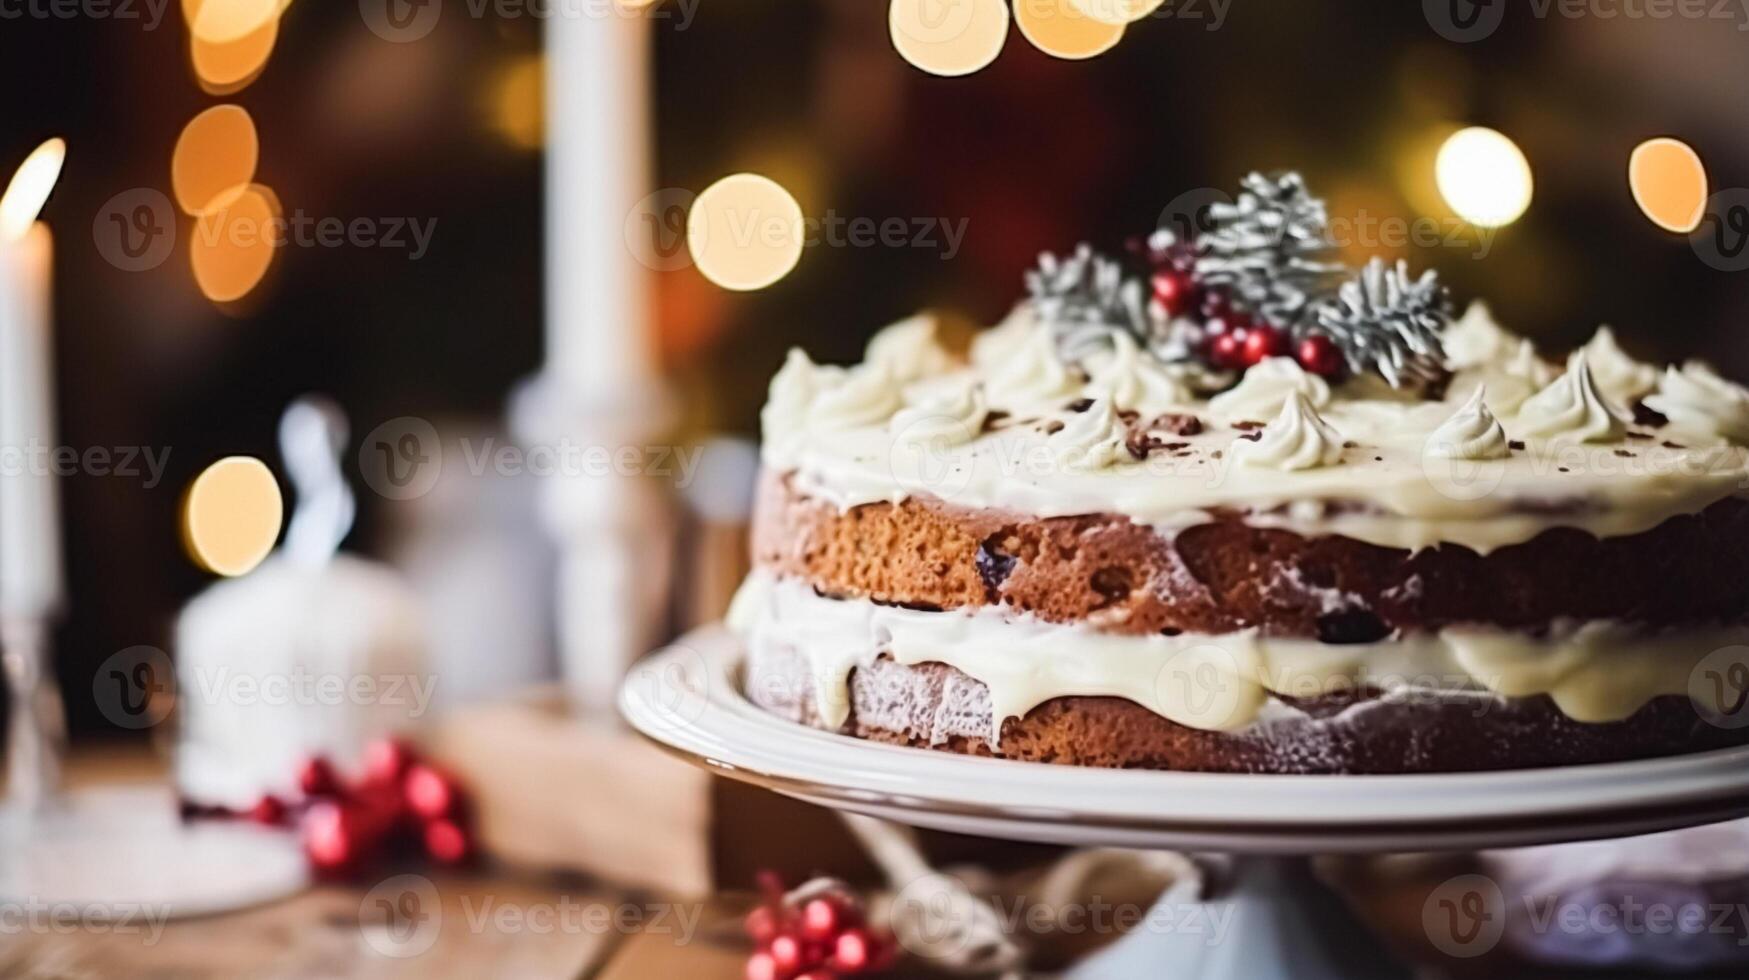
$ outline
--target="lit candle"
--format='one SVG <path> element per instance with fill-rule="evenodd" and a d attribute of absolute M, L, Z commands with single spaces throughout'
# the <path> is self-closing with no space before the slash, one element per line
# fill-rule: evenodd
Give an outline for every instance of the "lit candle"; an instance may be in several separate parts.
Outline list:
<path fill-rule="evenodd" d="M 36 219 L 60 172 L 65 153 L 64 141 L 52 139 L 38 147 L 19 169 L 0 201 L 0 455 L 0 619 L 43 621 L 58 610 L 63 600 L 58 504 L 51 459 L 56 442 L 53 405 L 51 310 L 52 237 L 47 226 Z"/>

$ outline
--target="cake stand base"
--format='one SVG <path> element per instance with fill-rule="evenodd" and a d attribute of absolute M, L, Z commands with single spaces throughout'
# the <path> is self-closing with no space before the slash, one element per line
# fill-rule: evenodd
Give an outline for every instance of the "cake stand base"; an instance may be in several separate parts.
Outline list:
<path fill-rule="evenodd" d="M 262 904 L 294 894 L 309 885 L 307 862 L 294 835 L 240 823 L 183 823 L 172 795 L 167 790 L 145 787 L 86 789 L 60 795 L 38 808 L 0 807 L 0 902 L 38 914 L 46 923 L 97 917 L 104 925 L 145 929 L 164 920 L 231 911 Z"/>
<path fill-rule="evenodd" d="M 1413 973 L 1399 964 L 1374 935 L 1350 910 L 1345 900 L 1319 882 L 1307 859 L 1283 857 L 1241 857 L 1234 862 L 1232 874 L 1216 893 L 1197 903 L 1186 903 L 1169 893 L 1131 933 L 1082 962 L 1066 974 L 1066 980 L 1100 980 L 1157 976 L 1162 964 L 1172 964 L 1172 976 L 1272 980 L 1404 980 Z"/>

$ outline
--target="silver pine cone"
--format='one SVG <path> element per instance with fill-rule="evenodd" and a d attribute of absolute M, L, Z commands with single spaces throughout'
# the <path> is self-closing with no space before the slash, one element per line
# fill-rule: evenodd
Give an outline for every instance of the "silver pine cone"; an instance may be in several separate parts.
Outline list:
<path fill-rule="evenodd" d="M 1308 192 L 1302 177 L 1295 171 L 1272 176 L 1253 172 L 1242 180 L 1242 190 L 1233 204 L 1212 204 L 1207 215 L 1212 228 L 1198 238 L 1197 275 L 1205 285 L 1227 288 L 1236 306 L 1262 316 L 1268 322 L 1284 326 L 1294 324 L 1318 296 L 1328 293 L 1344 269 L 1333 260 L 1325 203 Z"/>
<path fill-rule="evenodd" d="M 1035 313 L 1055 332 L 1061 357 L 1073 364 L 1098 351 L 1109 348 L 1111 331 L 1124 330 L 1145 341 L 1152 329 L 1143 285 L 1138 278 L 1127 276 L 1120 262 L 1097 254 L 1084 243 L 1071 256 L 1060 258 L 1048 252 L 1041 254 L 1038 267 L 1026 274 L 1025 281 Z"/>
<path fill-rule="evenodd" d="M 1328 335 L 1343 354 L 1351 373 L 1375 370 L 1395 388 L 1434 382 L 1444 375 L 1441 335 L 1451 320 L 1449 295 L 1431 269 L 1412 281 L 1406 262 L 1399 261 L 1394 267 L 1375 257 L 1354 277 L 1341 285 L 1336 297 L 1320 303 L 1312 313 L 1316 330 Z"/>

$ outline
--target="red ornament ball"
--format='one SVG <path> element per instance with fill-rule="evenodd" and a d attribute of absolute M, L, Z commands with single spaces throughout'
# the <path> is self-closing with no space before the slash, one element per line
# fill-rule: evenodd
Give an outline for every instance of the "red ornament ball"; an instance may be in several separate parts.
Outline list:
<path fill-rule="evenodd" d="M 804 951 L 801 941 L 791 934 L 780 934 L 771 941 L 767 951 L 782 975 L 791 975 L 804 967 Z"/>
<path fill-rule="evenodd" d="M 1246 331 L 1243 347 L 1242 361 L 1245 366 L 1254 366 L 1269 357 L 1287 354 L 1288 348 L 1288 340 L 1284 332 L 1274 326 L 1265 324 L 1255 326 Z"/>
<path fill-rule="evenodd" d="M 744 922 L 744 928 L 746 933 L 756 946 L 763 947 L 770 943 L 780 932 L 780 924 L 772 908 L 762 905 L 749 913 Z"/>
<path fill-rule="evenodd" d="M 456 807 L 459 790 L 450 778 L 433 767 L 417 762 L 408 769 L 402 785 L 404 797 L 409 808 L 420 817 L 427 819 L 438 819 L 452 815 Z"/>
<path fill-rule="evenodd" d="M 842 901 L 834 898 L 821 897 L 807 901 L 802 910 L 801 918 L 803 934 L 812 939 L 823 940 L 832 939 L 848 926 L 853 925 L 855 917 Z"/>
<path fill-rule="evenodd" d="M 1153 296 L 1170 316 L 1180 316 L 1191 308 L 1196 292 L 1193 280 L 1182 272 L 1161 271 L 1156 273 L 1150 278 Z"/>
<path fill-rule="evenodd" d="M 454 820 L 440 819 L 431 822 L 425 826 L 422 836 L 426 851 L 435 860 L 443 864 L 454 865 L 464 863 L 472 853 L 472 843 L 466 831 Z"/>
<path fill-rule="evenodd" d="M 340 792 L 340 783 L 329 760 L 319 755 L 305 760 L 300 765 L 297 777 L 299 788 L 305 797 L 337 796 Z"/>
<path fill-rule="evenodd" d="M 317 870 L 332 871 L 349 867 L 361 854 L 363 849 L 358 822 L 348 809 L 333 801 L 321 801 L 314 804 L 306 811 L 302 823 L 302 837 L 306 855 Z"/>
<path fill-rule="evenodd" d="M 284 822 L 288 811 L 284 802 L 270 794 L 262 797 L 248 812 L 249 819 L 256 823 L 266 826 L 277 826 Z"/>
<path fill-rule="evenodd" d="M 845 931 L 839 935 L 834 946 L 833 961 L 838 968 L 846 971 L 857 972 L 872 969 L 882 965 L 886 957 L 886 945 L 866 929 L 856 928 Z"/>
<path fill-rule="evenodd" d="M 1214 366 L 1222 368 L 1236 368 L 1243 364 L 1245 334 L 1241 331 L 1227 331 L 1215 335 L 1210 345 L 1209 354 L 1210 360 Z"/>
<path fill-rule="evenodd" d="M 1315 334 L 1301 340 L 1296 351 L 1296 358 L 1302 367 L 1313 374 L 1325 377 L 1333 377 L 1339 374 L 1346 365 L 1340 351 L 1328 336 Z"/>
<path fill-rule="evenodd" d="M 753 954 L 747 962 L 745 970 L 746 980 L 783 980 L 787 974 L 779 969 L 773 956 L 767 952 L 761 951 Z"/>
<path fill-rule="evenodd" d="M 364 763 L 366 780 L 373 782 L 394 783 L 402 777 L 414 760 L 414 754 L 406 743 L 393 739 L 380 739 L 370 743 L 365 750 Z"/>

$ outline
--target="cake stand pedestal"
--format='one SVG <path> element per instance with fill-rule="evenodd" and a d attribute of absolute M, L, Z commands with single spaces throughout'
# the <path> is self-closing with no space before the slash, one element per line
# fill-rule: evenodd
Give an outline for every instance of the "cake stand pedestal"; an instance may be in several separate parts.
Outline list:
<path fill-rule="evenodd" d="M 1070 975 L 1081 979 L 1154 975 L 1170 963 L 1173 976 L 1335 978 L 1407 976 L 1337 897 L 1313 880 L 1306 858 L 1311 855 L 1477 850 L 1638 835 L 1749 816 L 1749 747 L 1663 759 L 1529 771 L 1390 776 L 1288 776 L 1112 770 L 1020 763 L 883 745 L 798 726 L 762 711 L 741 695 L 739 643 L 723 629 L 710 626 L 643 660 L 628 676 L 620 692 L 619 709 L 635 728 L 658 745 L 696 765 L 815 804 L 909 825 L 997 838 L 1079 846 L 1154 848 L 1235 855 L 1229 886 L 1191 903 L 1168 895 L 1137 928 Z M 1504 930 L 1504 899 L 1471 891 L 1456 879 L 1430 897 L 1422 916 L 1433 945 L 1459 958 L 1486 953 Z"/>

